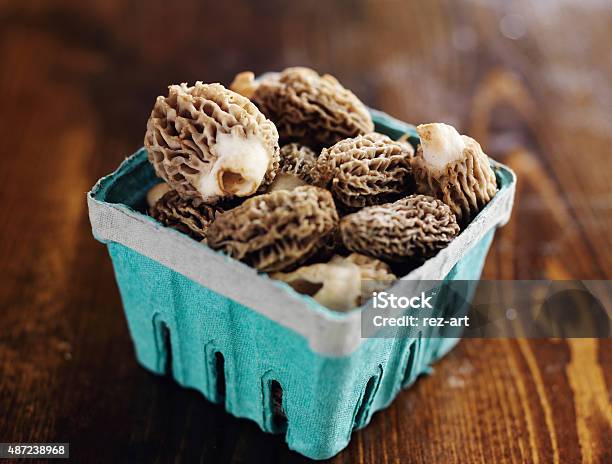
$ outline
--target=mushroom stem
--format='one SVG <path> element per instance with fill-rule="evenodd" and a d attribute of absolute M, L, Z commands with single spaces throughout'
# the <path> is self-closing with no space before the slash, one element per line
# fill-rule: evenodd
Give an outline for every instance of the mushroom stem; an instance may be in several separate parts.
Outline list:
<path fill-rule="evenodd" d="M 233 91 L 239 93 L 245 97 L 250 99 L 257 88 L 258 84 L 255 79 L 254 73 L 249 71 L 245 71 L 240 73 L 236 75 L 229 88 Z"/>
<path fill-rule="evenodd" d="M 256 192 L 262 182 L 272 160 L 270 154 L 265 148 L 259 139 L 252 137 L 245 137 L 233 134 L 217 134 L 217 143 L 214 147 L 217 158 L 210 172 L 199 176 L 198 189 L 203 198 L 228 195 L 243 196 L 248 196 Z"/>
<path fill-rule="evenodd" d="M 454 127 L 443 123 L 430 123 L 417 126 L 416 130 L 420 137 L 423 153 L 423 157 L 426 163 L 434 169 L 441 170 L 451 163 L 460 160 L 464 157 L 463 152 L 466 146 L 464 140 Z"/>
<path fill-rule="evenodd" d="M 170 188 L 168 184 L 164 182 L 157 184 L 149 190 L 146 196 L 147 204 L 149 208 L 153 207 L 157 202 L 164 194 L 170 190 Z"/>

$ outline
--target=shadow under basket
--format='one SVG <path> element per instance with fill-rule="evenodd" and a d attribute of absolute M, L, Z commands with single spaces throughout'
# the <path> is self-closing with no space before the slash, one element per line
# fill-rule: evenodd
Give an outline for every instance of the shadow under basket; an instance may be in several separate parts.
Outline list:
<path fill-rule="evenodd" d="M 180 385 L 197 389 L 210 401 L 221 404 L 233 415 L 255 421 L 266 432 L 284 434 L 288 447 L 313 459 L 330 458 L 348 445 L 353 431 L 368 425 L 373 413 L 388 406 L 402 388 L 409 386 L 457 343 L 457 338 L 432 338 L 430 332 L 402 338 L 361 338 L 361 308 L 342 314 L 328 310 L 309 297 L 298 294 L 286 284 L 272 280 L 249 267 L 158 223 L 144 213 L 146 191 L 159 182 L 143 148 L 122 163 L 114 173 L 101 179 L 88 194 L 89 213 L 94 236 L 108 246 L 138 362 L 155 373 L 171 375 Z M 515 186 L 515 175 L 501 164 L 491 161 L 497 177 L 499 191 L 493 199 L 447 248 L 403 278 L 409 280 L 478 280 L 496 228 L 507 222 L 511 212 Z M 408 133 L 411 144 L 419 143 L 414 127 L 372 109 L 376 130 L 395 138 Z M 405 279 L 394 284 L 400 289 Z"/>

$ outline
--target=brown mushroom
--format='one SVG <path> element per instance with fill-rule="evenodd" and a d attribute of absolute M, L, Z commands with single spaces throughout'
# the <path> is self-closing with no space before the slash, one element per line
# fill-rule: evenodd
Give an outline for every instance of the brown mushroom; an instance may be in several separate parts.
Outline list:
<path fill-rule="evenodd" d="M 373 131 L 374 127 L 370 114 L 361 101 L 350 91 L 345 88 L 331 75 L 320 75 L 312 69 L 301 67 L 290 67 L 279 73 L 269 73 L 254 81 L 253 73 L 241 73 L 235 78 L 232 88 L 249 96 L 264 114 L 275 123 L 278 129 L 281 141 L 286 142 L 297 141 L 314 147 L 329 146 L 342 139 Z"/>
<path fill-rule="evenodd" d="M 280 150 L 280 159 L 278 172 L 274 180 L 267 191 L 284 190 L 291 190 L 299 186 L 307 185 L 312 183 L 311 172 L 316 162 L 317 157 L 314 151 L 308 147 L 295 143 L 284 145 Z"/>
<path fill-rule="evenodd" d="M 367 207 L 355 213 L 343 217 L 340 223 L 340 230 L 343 242 L 349 250 L 377 258 L 397 262 L 412 260 L 424 260 L 433 256 L 450 242 L 460 232 L 455 216 L 448 205 L 434 198 L 423 195 L 412 195 L 392 203 Z"/>
<path fill-rule="evenodd" d="M 330 148 L 323 149 L 311 174 L 314 184 L 329 189 L 337 201 L 346 208 L 356 208 L 388 202 L 410 193 L 413 187 L 410 164 L 414 151 L 411 145 L 391 140 L 388 136 L 376 132 L 340 141 Z"/>
<path fill-rule="evenodd" d="M 346 311 L 362 305 L 365 301 L 372 297 L 372 292 L 382 290 L 388 287 L 396 278 L 385 263 L 373 258 L 354 253 L 347 257 L 335 256 L 327 263 L 319 263 L 301 267 L 292 272 L 271 274 L 272 278 L 286 282 L 297 292 L 311 296 L 321 304 L 331 309 L 339 311 Z"/>
<path fill-rule="evenodd" d="M 479 144 L 473 139 L 464 135 L 460 135 L 453 127 L 442 123 L 434 123 L 417 126 L 417 131 L 421 139 L 421 143 L 413 160 L 413 171 L 417 184 L 417 190 L 421 193 L 434 196 L 450 206 L 456 216 L 459 223 L 465 225 L 486 205 L 497 192 L 496 178 L 486 155 Z"/>
<path fill-rule="evenodd" d="M 149 212 L 150 215 L 165 226 L 170 227 L 188 235 L 196 240 L 201 241 L 206 239 L 208 227 L 214 219 L 216 214 L 220 211 L 218 207 L 202 204 L 196 206 L 189 200 L 184 199 L 174 190 L 170 190 L 158 199 L 154 205 L 150 207 Z"/>
<path fill-rule="evenodd" d="M 278 134 L 274 125 L 248 99 L 217 84 L 203 84 L 197 81 L 194 86 L 180 85 L 170 85 L 168 97 L 158 97 L 147 124 L 147 130 L 144 143 L 157 174 L 184 198 L 192 200 L 196 206 L 201 203 L 214 203 L 221 199 L 235 196 L 242 197 L 252 195 L 263 185 L 271 183 L 278 168 L 279 155 Z"/>
<path fill-rule="evenodd" d="M 281 190 L 249 198 L 238 207 L 218 215 L 208 231 L 208 243 L 211 248 L 224 251 L 231 256 L 265 272 L 282 271 L 298 266 L 319 251 L 334 232 L 338 223 L 338 216 L 330 193 L 320 188 L 309 186 L 304 186 L 291 190 Z"/>

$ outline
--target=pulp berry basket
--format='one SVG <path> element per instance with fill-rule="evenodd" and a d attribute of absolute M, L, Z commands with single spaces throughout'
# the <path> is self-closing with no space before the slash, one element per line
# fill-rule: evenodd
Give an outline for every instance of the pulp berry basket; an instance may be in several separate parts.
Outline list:
<path fill-rule="evenodd" d="M 158 374 L 169 374 L 181 385 L 199 390 L 208 400 L 221 404 L 233 415 L 254 420 L 266 432 L 283 433 L 290 448 L 310 458 L 321 459 L 333 456 L 347 445 L 353 431 L 368 425 L 373 413 L 388 406 L 401 389 L 408 386 L 457 343 L 457 339 L 435 338 L 426 332 L 414 337 L 390 338 L 361 338 L 360 309 L 344 313 L 334 312 L 318 304 L 314 299 L 294 292 L 291 288 L 176 231 L 162 226 L 144 213 L 146 192 L 158 181 L 144 149 L 126 159 L 115 172 L 99 181 L 88 195 L 89 211 L 94 237 L 108 246 L 138 360 L 144 367 Z M 413 280 L 478 280 L 496 228 L 506 223 L 511 212 L 515 186 L 515 175 L 501 164 L 492 162 L 499 188 L 495 197 L 447 248 L 403 278 Z M 408 133 L 412 144 L 419 143 L 414 127 L 373 110 L 376 129 L 394 138 Z M 394 285 L 402 287 L 402 279 Z"/>

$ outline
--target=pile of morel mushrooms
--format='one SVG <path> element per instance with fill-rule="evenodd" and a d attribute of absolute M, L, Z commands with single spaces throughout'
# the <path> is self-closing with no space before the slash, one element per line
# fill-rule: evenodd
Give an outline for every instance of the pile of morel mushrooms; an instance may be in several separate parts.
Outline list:
<path fill-rule="evenodd" d="M 420 142 L 416 152 L 409 143 L 376 132 L 369 112 L 360 100 L 330 75 L 320 75 L 309 68 L 293 67 L 255 79 L 252 72 L 238 74 L 228 90 L 220 84 L 171 85 L 167 96 L 158 96 L 149 119 L 144 142 L 149 160 L 163 182 L 150 189 L 147 198 L 151 217 L 288 284 L 301 293 L 310 295 L 327 308 L 341 311 L 360 306 L 376 291 L 389 286 L 396 278 L 431 257 L 447 245 L 497 193 L 496 179 L 487 156 L 475 140 L 459 133 L 451 126 L 439 122 L 417 126 Z"/>

